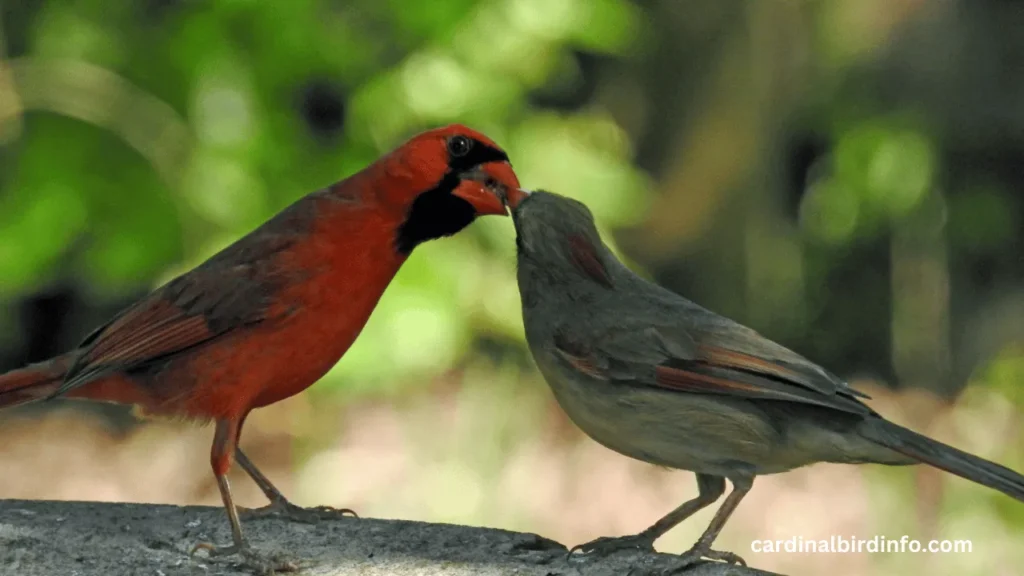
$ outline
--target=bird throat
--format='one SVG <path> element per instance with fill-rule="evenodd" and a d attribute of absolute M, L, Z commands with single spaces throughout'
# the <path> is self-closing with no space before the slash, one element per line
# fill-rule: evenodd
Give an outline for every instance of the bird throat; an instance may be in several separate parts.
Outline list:
<path fill-rule="evenodd" d="M 469 202 L 451 194 L 460 181 L 456 175 L 449 173 L 437 186 L 420 194 L 414 201 L 403 224 L 399 226 L 395 238 L 396 251 L 407 255 L 417 246 L 426 241 L 452 235 L 460 231 L 474 221 L 477 212 Z"/>

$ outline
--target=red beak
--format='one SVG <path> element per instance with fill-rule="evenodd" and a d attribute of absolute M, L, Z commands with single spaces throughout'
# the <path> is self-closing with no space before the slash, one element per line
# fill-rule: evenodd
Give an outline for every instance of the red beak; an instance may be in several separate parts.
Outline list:
<path fill-rule="evenodd" d="M 508 195 L 519 189 L 519 182 L 509 162 L 491 162 L 482 165 L 470 172 L 463 174 L 463 179 L 459 186 L 451 193 L 465 200 L 474 207 L 478 215 L 507 215 L 505 203 Z"/>
<path fill-rule="evenodd" d="M 529 196 L 530 192 L 520 188 L 515 188 L 507 192 L 506 197 L 507 205 L 514 210 L 522 200 Z"/>

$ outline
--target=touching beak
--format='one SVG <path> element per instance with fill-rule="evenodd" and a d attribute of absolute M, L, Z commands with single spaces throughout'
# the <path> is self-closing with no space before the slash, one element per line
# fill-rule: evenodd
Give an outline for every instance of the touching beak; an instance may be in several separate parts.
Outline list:
<path fill-rule="evenodd" d="M 513 193 L 519 189 L 519 182 L 509 163 L 502 161 L 486 163 L 461 174 L 462 183 L 453 190 L 452 194 L 465 200 L 475 208 L 477 215 L 507 215 L 506 202 L 509 194 Z"/>
<path fill-rule="evenodd" d="M 514 188 L 516 189 L 509 190 L 506 195 L 506 200 L 508 207 L 514 211 L 522 200 L 529 196 L 531 192 L 521 188 Z"/>

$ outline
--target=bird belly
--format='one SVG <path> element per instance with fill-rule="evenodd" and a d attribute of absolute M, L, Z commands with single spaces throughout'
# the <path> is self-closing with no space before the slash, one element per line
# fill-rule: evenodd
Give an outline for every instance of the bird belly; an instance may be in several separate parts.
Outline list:
<path fill-rule="evenodd" d="M 729 477 L 738 470 L 759 474 L 773 472 L 773 448 L 778 445 L 779 433 L 769 422 L 759 417 L 754 407 L 745 405 L 743 401 L 723 401 L 711 396 L 678 393 L 626 382 L 612 382 L 563 373 L 559 366 L 541 367 L 559 403 L 574 423 L 593 439 L 608 448 L 630 457 L 661 466 Z"/>
<path fill-rule="evenodd" d="M 360 333 L 401 262 L 377 258 L 378 265 L 360 276 L 359 283 L 346 282 L 345 275 L 362 271 L 356 267 L 336 270 L 295 286 L 279 295 L 275 310 L 267 321 L 226 337 L 200 352 L 186 364 L 185 369 L 199 383 L 184 410 L 191 413 L 213 410 L 225 414 L 247 413 L 251 409 L 268 405 L 300 393 L 315 383 L 338 362 Z"/>

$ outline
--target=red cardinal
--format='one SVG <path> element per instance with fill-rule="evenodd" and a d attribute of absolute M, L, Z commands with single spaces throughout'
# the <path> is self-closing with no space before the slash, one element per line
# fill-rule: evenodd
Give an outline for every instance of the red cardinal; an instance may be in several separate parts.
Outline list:
<path fill-rule="evenodd" d="M 90 334 L 77 349 L 59 357 L 0 376 L 0 408 L 58 396 L 136 405 L 147 413 L 215 421 L 211 463 L 232 528 L 233 545 L 224 547 L 200 544 L 212 554 L 251 553 L 242 534 L 227 475 L 234 457 L 272 502 L 269 508 L 293 514 L 304 511 L 290 503 L 236 446 L 248 412 L 298 394 L 321 378 L 344 354 L 360 332 L 388 284 L 414 248 L 424 241 L 455 234 L 480 215 L 505 213 L 505 193 L 519 186 L 506 154 L 486 136 L 456 124 L 420 134 L 354 176 L 305 197 L 191 271 L 168 282 Z"/>

